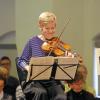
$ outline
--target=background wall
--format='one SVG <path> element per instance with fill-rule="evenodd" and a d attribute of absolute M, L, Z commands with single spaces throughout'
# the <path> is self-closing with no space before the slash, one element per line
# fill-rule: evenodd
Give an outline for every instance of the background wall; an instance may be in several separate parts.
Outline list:
<path fill-rule="evenodd" d="M 13 0 L 0 0 L 0 36 L 10 31 L 15 30 L 15 1 Z"/>
<path fill-rule="evenodd" d="M 15 26 L 15 0 L 0 0 L 0 57 L 5 56 L 11 57 L 10 58 L 12 62 L 12 65 L 10 74 L 17 77 L 17 73 L 16 68 L 15 59 L 17 55 L 16 42 L 15 37 L 16 39 Z"/>
<path fill-rule="evenodd" d="M 60 33 L 63 27 L 68 20 L 68 18 L 71 18 L 70 22 L 65 30 L 64 34 L 63 32 L 62 40 L 71 44 L 73 48 L 73 51 L 76 51 L 82 55 L 84 59 L 84 61 L 87 67 L 89 72 L 87 82 L 91 85 L 93 85 L 93 45 L 92 39 L 100 30 L 99 25 L 100 27 L 100 19 L 99 21 L 100 15 L 99 10 L 100 0 L 60 0 L 35 0 L 37 1 L 31 0 L 16 0 L 16 40 L 18 52 L 18 54 L 19 56 L 22 52 L 24 45 L 25 47 L 26 42 L 30 37 L 39 33 L 38 24 L 38 17 L 42 11 L 51 11 L 55 13 L 57 17 L 58 21 L 57 28 L 57 32 Z"/>

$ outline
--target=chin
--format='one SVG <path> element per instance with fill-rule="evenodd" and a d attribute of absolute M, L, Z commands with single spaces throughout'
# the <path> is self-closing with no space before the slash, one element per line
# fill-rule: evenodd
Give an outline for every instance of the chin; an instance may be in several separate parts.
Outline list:
<path fill-rule="evenodd" d="M 54 36 L 50 36 L 46 39 L 52 39 L 53 37 Z"/>
<path fill-rule="evenodd" d="M 81 90 L 76 90 L 77 93 L 81 92 Z"/>

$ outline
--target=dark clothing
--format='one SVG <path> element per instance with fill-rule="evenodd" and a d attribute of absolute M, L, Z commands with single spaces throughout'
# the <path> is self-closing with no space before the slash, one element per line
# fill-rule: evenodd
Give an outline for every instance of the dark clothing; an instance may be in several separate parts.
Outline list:
<path fill-rule="evenodd" d="M 23 93 L 21 85 L 19 85 L 16 90 L 16 99 L 19 100 L 26 100 L 24 93 Z"/>
<path fill-rule="evenodd" d="M 66 100 L 66 95 L 64 95 L 64 92 L 61 85 L 55 85 L 51 84 L 51 86 L 45 88 L 43 85 L 38 82 L 33 83 L 35 82 L 29 82 L 29 84 L 28 82 L 25 88 L 26 89 L 23 89 L 24 94 L 25 92 L 26 100 Z"/>
<path fill-rule="evenodd" d="M 47 92 L 44 88 L 40 83 L 36 83 L 36 85 L 33 81 L 31 82 L 25 83 L 27 84 L 23 90 L 24 93 L 26 97 L 26 100 L 49 100 L 47 93 Z"/>
<path fill-rule="evenodd" d="M 5 93 L 4 92 L 3 98 L 0 100 L 13 100 L 11 95 L 9 95 Z"/>
<path fill-rule="evenodd" d="M 9 76 L 7 80 L 4 88 L 4 92 L 10 95 L 12 95 L 13 99 L 13 100 L 17 100 L 14 98 L 16 98 L 15 93 L 16 95 L 16 89 L 19 84 L 19 83 L 18 79 L 12 76 Z"/>
<path fill-rule="evenodd" d="M 67 100 L 95 100 L 95 97 L 90 93 L 84 90 L 82 90 L 82 91 L 77 93 L 72 90 L 71 90 L 67 92 Z"/>

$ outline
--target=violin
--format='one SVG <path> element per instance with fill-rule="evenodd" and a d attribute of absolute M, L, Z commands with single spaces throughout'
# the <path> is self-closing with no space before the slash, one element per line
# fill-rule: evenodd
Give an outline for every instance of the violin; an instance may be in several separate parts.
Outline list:
<path fill-rule="evenodd" d="M 74 58 L 75 56 L 78 60 L 80 65 L 81 65 L 83 64 L 83 60 L 82 56 L 76 53 L 72 53 L 71 50 L 71 46 L 70 45 L 65 43 L 60 40 L 58 39 L 60 38 L 54 37 L 49 41 L 45 42 L 44 42 L 41 47 L 42 49 L 43 50 L 47 52 L 48 54 L 49 52 L 48 56 L 53 52 L 56 56 L 60 56 L 64 55 L 66 51 L 70 54 L 70 53 L 74 55 Z M 70 56 L 69 55 L 69 57 L 70 57 Z"/>
<path fill-rule="evenodd" d="M 63 42 L 57 37 L 53 37 L 52 39 L 43 43 L 41 47 L 42 49 L 43 50 L 47 52 L 47 54 L 48 52 L 50 56 L 51 52 L 55 54 L 57 56 L 61 56 L 65 54 L 65 51 L 71 51 L 71 46 L 70 45 Z"/>

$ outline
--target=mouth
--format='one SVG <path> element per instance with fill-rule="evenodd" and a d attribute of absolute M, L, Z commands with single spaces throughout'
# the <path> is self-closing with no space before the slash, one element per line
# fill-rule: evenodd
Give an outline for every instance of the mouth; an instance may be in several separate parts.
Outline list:
<path fill-rule="evenodd" d="M 50 34 L 51 35 L 55 33 L 46 33 L 49 35 Z"/>

